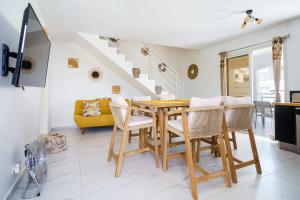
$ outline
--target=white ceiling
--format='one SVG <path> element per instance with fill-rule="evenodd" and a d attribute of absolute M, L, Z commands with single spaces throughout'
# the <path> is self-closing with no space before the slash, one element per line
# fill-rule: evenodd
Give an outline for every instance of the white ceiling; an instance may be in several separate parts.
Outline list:
<path fill-rule="evenodd" d="M 114 37 L 131 41 L 144 41 L 142 42 L 185 48 L 197 48 L 240 35 L 250 33 L 295 17 L 300 16 L 300 0 L 197 0 L 37 0 L 43 16 L 47 24 L 51 37 L 55 38 L 64 39 L 72 38 L 76 32 L 84 32 L 95 33 L 100 35 Z M 263 25 L 250 24 L 245 30 L 241 30 L 240 26 L 245 16 L 243 12 L 248 9 L 254 9 L 254 16 L 265 19 Z"/>

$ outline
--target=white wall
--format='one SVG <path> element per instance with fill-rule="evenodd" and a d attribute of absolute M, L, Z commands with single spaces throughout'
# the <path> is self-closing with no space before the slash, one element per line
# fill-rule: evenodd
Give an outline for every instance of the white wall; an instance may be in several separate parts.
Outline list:
<path fill-rule="evenodd" d="M 92 99 L 106 97 L 113 97 L 112 92 L 112 85 L 121 85 L 121 95 L 125 97 L 140 96 L 143 94 L 120 77 L 117 74 L 110 70 L 109 66 L 105 66 L 101 61 L 91 55 L 84 49 L 76 43 L 56 41 L 52 43 L 49 67 L 50 68 L 49 75 L 50 83 L 49 87 L 50 111 L 50 126 L 51 128 L 75 126 L 73 119 L 75 101 L 78 99 Z M 99 68 L 103 71 L 103 76 L 102 80 L 95 82 L 90 80 L 88 76 L 89 70 L 96 67 Z M 72 68 L 68 68 L 67 63 L 68 57 L 72 57 L 79 58 L 79 68 L 74 69 Z"/>
<path fill-rule="evenodd" d="M 201 96 L 206 97 L 220 94 L 220 69 L 219 58 L 218 53 L 222 51 L 226 51 L 270 40 L 275 36 L 281 35 L 290 34 L 290 38 L 287 40 L 286 49 L 286 59 L 287 71 L 286 78 L 287 82 L 286 85 L 288 90 L 300 90 L 300 83 L 299 79 L 300 69 L 299 53 L 300 35 L 300 19 L 298 18 L 270 28 L 245 36 L 230 40 L 199 50 L 200 51 L 189 52 L 189 58 L 190 62 L 194 62 L 198 65 L 199 69 L 199 73 L 198 77 L 194 80 L 187 80 L 186 87 L 188 96 Z"/>
<path fill-rule="evenodd" d="M 4 199 L 14 184 L 18 177 L 18 175 L 12 175 L 12 166 L 21 160 L 22 166 L 24 162 L 24 145 L 29 142 L 37 138 L 40 132 L 40 123 L 41 89 L 37 88 L 28 88 L 24 91 L 20 88 L 13 87 L 10 83 L 12 78 L 11 74 L 7 77 L 0 77 L 0 146 L 0 199 Z M 17 51 L 20 31 L 24 9 L 27 5 L 27 1 L 13 0 L 6 0 L 1 1 L 0 12 L 0 44 L 6 43 L 12 51 Z M 41 20 L 42 20 L 39 10 L 34 1 L 30 1 Z M 15 62 L 11 62 L 11 66 L 13 66 Z M 1 55 L 0 60 L 2 60 Z"/>

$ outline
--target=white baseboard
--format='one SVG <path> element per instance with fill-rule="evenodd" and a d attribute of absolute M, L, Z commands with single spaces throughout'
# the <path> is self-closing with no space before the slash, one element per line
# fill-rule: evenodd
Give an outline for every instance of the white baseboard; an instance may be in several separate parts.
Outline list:
<path fill-rule="evenodd" d="M 23 178 L 25 174 L 25 169 L 22 170 L 22 171 L 14 182 L 13 184 L 6 195 L 5 194 L 4 200 L 10 200 L 14 194 L 19 184 Z"/>

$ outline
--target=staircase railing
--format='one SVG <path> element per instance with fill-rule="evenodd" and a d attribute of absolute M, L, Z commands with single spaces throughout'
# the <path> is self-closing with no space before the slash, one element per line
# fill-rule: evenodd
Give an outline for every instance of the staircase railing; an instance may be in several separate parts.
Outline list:
<path fill-rule="evenodd" d="M 166 60 L 161 57 L 158 52 L 156 52 L 153 48 L 149 48 L 147 44 L 143 43 L 141 43 L 141 48 L 143 48 L 147 49 L 148 55 L 150 60 L 145 73 L 148 74 L 149 78 L 155 80 L 157 86 L 162 86 L 164 92 L 166 90 L 176 95 L 176 97 L 182 97 L 182 77 L 173 66 L 169 64 Z M 105 37 L 100 36 L 99 39 L 104 39 L 108 41 L 110 45 L 116 48 L 118 52 L 126 56 L 128 51 L 126 46 L 122 44 L 122 40 Z M 160 72 L 158 66 L 159 64 L 164 65 L 166 66 L 166 70 L 163 71 L 165 72 Z"/>

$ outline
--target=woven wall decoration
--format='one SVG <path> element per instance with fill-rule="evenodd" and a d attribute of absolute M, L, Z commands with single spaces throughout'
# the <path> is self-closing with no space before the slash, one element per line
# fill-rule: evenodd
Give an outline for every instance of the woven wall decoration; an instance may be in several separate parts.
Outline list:
<path fill-rule="evenodd" d="M 165 72 L 167 68 L 167 65 L 164 63 L 160 63 L 158 66 L 159 72 Z"/>
<path fill-rule="evenodd" d="M 191 79 L 195 79 L 197 77 L 198 73 L 198 68 L 196 64 L 191 64 L 188 69 L 188 77 Z"/>
<path fill-rule="evenodd" d="M 120 94 L 120 86 L 119 85 L 116 85 L 112 86 L 112 94 Z"/>
<path fill-rule="evenodd" d="M 68 58 L 68 67 L 71 68 L 78 68 L 79 66 L 79 59 L 77 58 Z"/>
<path fill-rule="evenodd" d="M 149 55 L 149 49 L 147 47 L 143 47 L 142 49 L 141 47 L 141 53 L 145 56 Z"/>
<path fill-rule="evenodd" d="M 89 76 L 90 80 L 94 81 L 98 81 L 102 79 L 103 75 L 103 74 L 100 68 L 91 68 L 93 69 L 89 70 Z"/>

